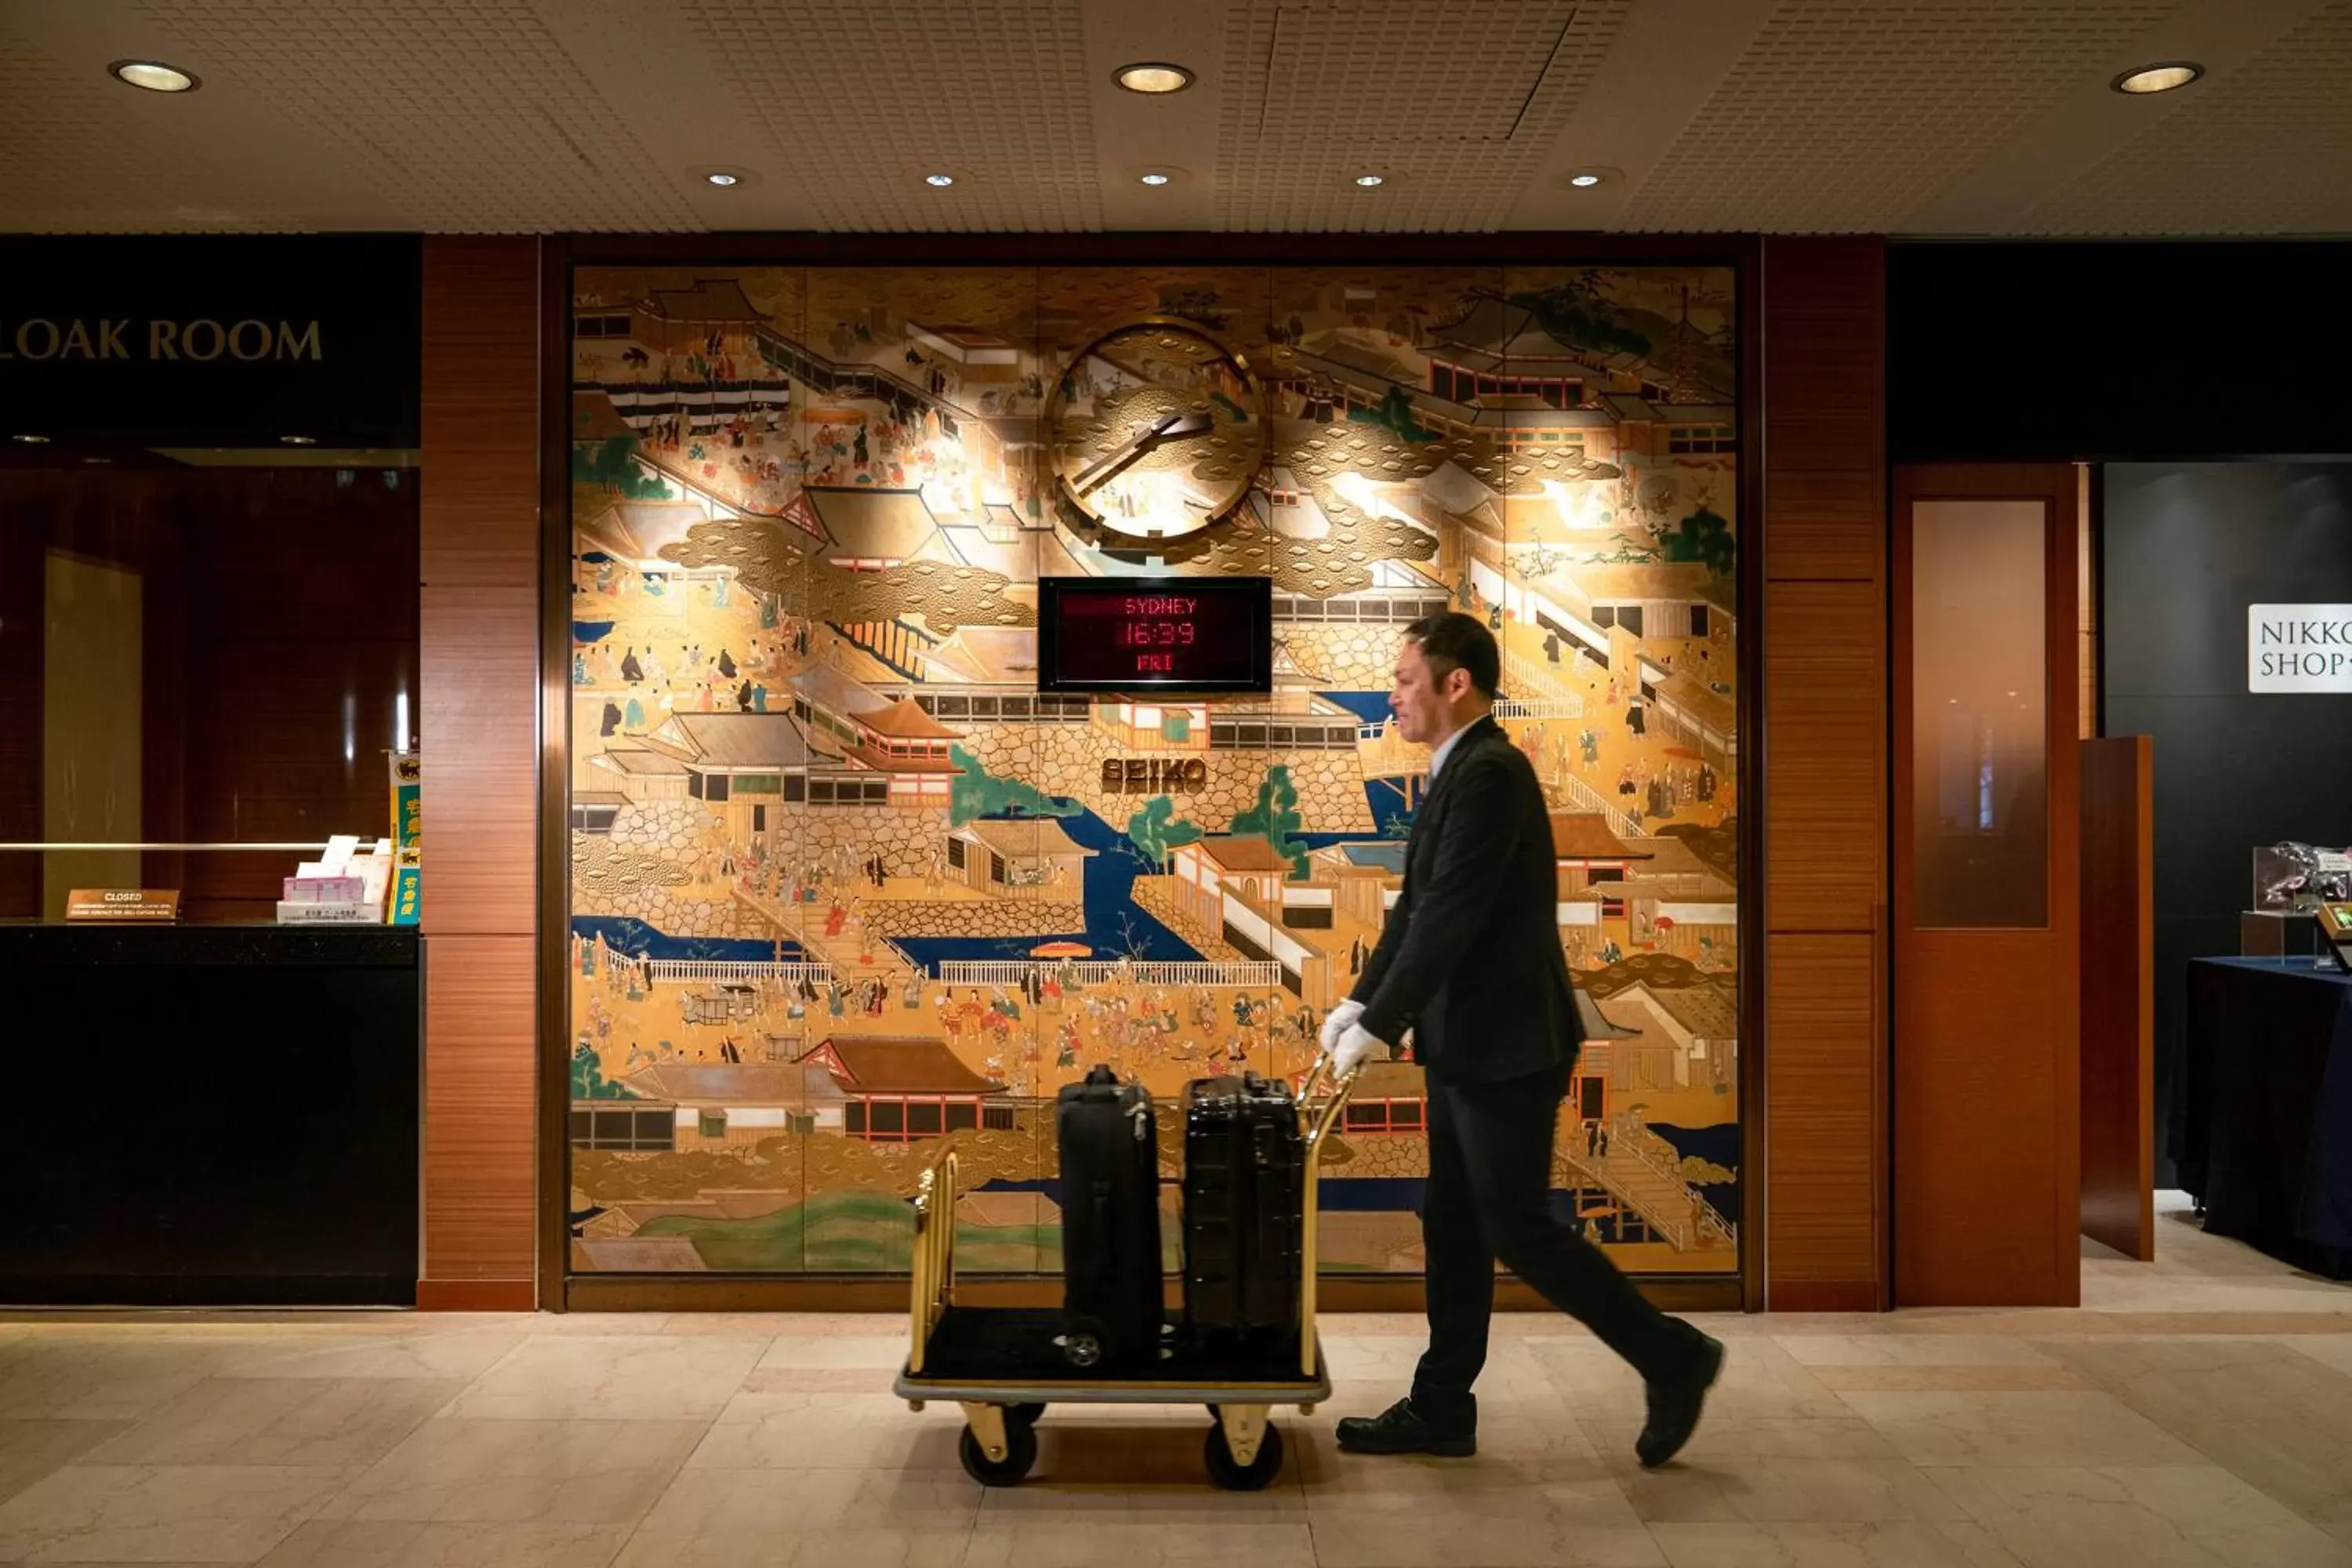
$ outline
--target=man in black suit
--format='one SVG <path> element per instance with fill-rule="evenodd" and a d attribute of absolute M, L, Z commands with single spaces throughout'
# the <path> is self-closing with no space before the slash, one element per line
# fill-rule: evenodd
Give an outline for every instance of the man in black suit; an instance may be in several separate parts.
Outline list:
<path fill-rule="evenodd" d="M 1432 746 L 1429 786 L 1409 837 L 1403 889 L 1349 999 L 1334 1007 L 1320 1039 L 1339 1070 L 1388 1052 L 1410 1026 L 1426 1078 L 1429 1170 L 1423 1211 L 1430 1341 L 1409 1394 L 1381 1415 L 1340 1420 L 1338 1442 L 1349 1451 L 1466 1456 L 1475 1452 L 1475 1382 L 1486 1360 L 1496 1258 L 1633 1364 L 1647 1382 L 1648 1418 L 1636 1447 L 1643 1466 L 1664 1464 L 1690 1436 L 1724 1357 L 1720 1343 L 1650 1305 L 1597 1247 L 1549 1209 L 1554 1136 L 1582 1032 L 1557 928 L 1556 872 L 1547 804 L 1529 763 L 1491 716 L 1500 672 L 1496 640 L 1475 617 L 1447 611 L 1408 626 L 1395 668 L 1391 705 L 1403 738 Z"/>

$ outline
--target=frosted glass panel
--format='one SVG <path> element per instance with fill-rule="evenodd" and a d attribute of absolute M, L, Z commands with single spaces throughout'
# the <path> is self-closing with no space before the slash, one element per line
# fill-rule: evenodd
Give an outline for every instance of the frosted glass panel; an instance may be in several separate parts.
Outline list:
<path fill-rule="evenodd" d="M 2048 924 L 2049 784 L 2048 780 L 2045 503 L 2038 500 L 1939 500 L 1918 502 L 1913 510 L 1913 746 L 1914 921 L 1918 927 L 2031 928 Z"/>

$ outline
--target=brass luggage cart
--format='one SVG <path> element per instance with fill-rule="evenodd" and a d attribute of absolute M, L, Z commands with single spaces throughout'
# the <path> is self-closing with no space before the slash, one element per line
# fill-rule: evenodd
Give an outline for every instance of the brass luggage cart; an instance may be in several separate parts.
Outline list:
<path fill-rule="evenodd" d="M 929 1400 L 956 1401 L 967 1418 L 959 1453 L 966 1471 L 985 1486 L 1013 1486 L 1027 1475 L 1038 1453 L 1034 1426 L 1051 1404 L 1203 1405 L 1213 1418 L 1203 1446 L 1208 1476 L 1221 1488 L 1253 1491 L 1270 1484 L 1281 1468 L 1285 1450 L 1280 1431 L 1269 1419 L 1275 1406 L 1294 1405 L 1307 1415 L 1331 1393 L 1317 1331 L 1318 1178 L 1322 1150 L 1341 1112 L 1355 1074 L 1329 1078 L 1319 1060 L 1301 1089 L 1297 1103 L 1305 1150 L 1299 1322 L 1297 1342 L 1262 1350 L 1222 1352 L 1172 1337 L 1150 1375 L 1093 1377 L 1075 1373 L 1055 1342 L 1063 1326 L 1058 1310 L 959 1305 L 954 1253 L 959 1157 L 949 1149 L 921 1174 L 916 1197 L 909 1356 L 893 1388 L 918 1411 Z"/>

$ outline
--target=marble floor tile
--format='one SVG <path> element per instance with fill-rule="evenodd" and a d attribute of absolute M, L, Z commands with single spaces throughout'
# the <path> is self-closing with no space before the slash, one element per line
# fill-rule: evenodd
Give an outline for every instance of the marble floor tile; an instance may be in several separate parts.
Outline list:
<path fill-rule="evenodd" d="M 869 1371 L 885 1374 L 874 1381 L 877 1387 L 887 1388 L 890 1375 L 908 1361 L 909 1340 L 903 1327 L 898 1333 L 883 1334 L 799 1336 L 788 1333 L 774 1337 L 757 1364 L 760 1370 L 793 1369 L 839 1369 Z"/>
<path fill-rule="evenodd" d="M 1976 1467 L 1930 1469 L 1932 1479 L 2029 1568 L 2087 1568 L 2112 1563 L 2126 1568 L 2207 1568 L 2218 1563 L 2234 1568 L 2348 1568 L 2352 1550 L 2216 1465 L 2187 1465 L 2153 1467 Z"/>
<path fill-rule="evenodd" d="M 1213 1564 L 1251 1568 L 1309 1568 L 1334 1561 L 1319 1554 L 1319 1536 L 1302 1521 L 1192 1524 L 1175 1529 L 1160 1524 L 1098 1522 L 1091 1520 L 1024 1519 L 1008 1522 L 984 1521 L 971 1532 L 962 1568 L 1100 1568 L 1110 1563 L 1124 1568 L 1163 1568 L 1178 1564 Z"/>
<path fill-rule="evenodd" d="M 349 1521 L 327 1522 L 313 1520 L 297 1529 L 261 1561 L 261 1568 L 606 1568 L 629 1534 L 625 1524 Z"/>
<path fill-rule="evenodd" d="M 2286 1344 L 2264 1339 L 2085 1342 L 2060 1352 L 2083 1374 L 2208 1458 L 2315 1521 L 2352 1522 L 2352 1373 L 2334 1370 Z"/>
<path fill-rule="evenodd" d="M 1253 1492 L 1225 1492 L 1208 1479 L 1204 1451 L 1210 1425 L 1204 1415 L 1192 1421 L 1129 1426 L 1040 1423 L 1038 1460 L 1024 1484 L 1012 1488 L 981 1489 L 979 1522 L 1064 1514 L 1106 1522 L 1156 1523 L 1181 1530 L 1205 1523 L 1304 1519 L 1307 1506 L 1299 1486 L 1296 1452 L 1300 1435 L 1296 1423 L 1276 1419 L 1285 1431 L 1285 1468 L 1266 1489 Z"/>
<path fill-rule="evenodd" d="M 1885 1435 L 1904 1458 L 1917 1465 L 2058 1466 L 2095 1464 L 2147 1465 L 2198 1463 L 2201 1455 L 2107 1393 L 2096 1391 L 1940 1392 L 1853 1392 L 1836 1396 Z"/>
<path fill-rule="evenodd" d="M 134 1420 L 149 1415 L 236 1358 L 272 1342 L 266 1339 L 232 1342 L 215 1339 L 174 1340 L 158 1336 L 101 1335 L 45 1329 L 21 1336 L 0 1352 L 0 1418 L 46 1418 Z"/>
<path fill-rule="evenodd" d="M 1673 1568 L 2021 1568 L 2016 1558 L 1979 1527 L 1970 1523 L 1654 1523 L 1652 1532 Z"/>
<path fill-rule="evenodd" d="M 964 1476 L 917 1471 L 873 1472 L 849 1470 L 683 1469 L 674 1479 L 639 1525 L 638 1536 L 736 1536 L 763 1531 L 860 1529 L 930 1531 L 976 1523 L 984 1489 Z"/>
<path fill-rule="evenodd" d="M 1811 1372 L 1822 1386 L 1837 1393 L 1862 1391 L 1958 1391 L 2009 1392 L 2057 1389 L 2083 1389 L 2092 1386 L 2072 1369 L 2060 1364 L 1978 1364 L 1958 1365 L 1917 1364 L 1842 1364 L 1812 1367 Z"/>
<path fill-rule="evenodd" d="M 53 1471 L 74 1462 L 91 1449 L 129 1429 L 131 1423 L 86 1420 L 38 1419 L 0 1419 L 0 1503 L 14 1496 Z"/>
<path fill-rule="evenodd" d="M 736 1394 L 700 1436 L 686 1464 L 697 1469 L 876 1469 L 959 1470 L 958 1442 L 964 1425 L 961 1409 L 953 1405 L 931 1405 L 919 1414 L 894 1398 L 832 1393 L 767 1393 L 749 1389 Z"/>
<path fill-rule="evenodd" d="M 1895 1459 L 1903 1457 L 1893 1442 L 1874 1425 L 1851 1411 L 1840 1417 L 1727 1415 L 1709 1409 L 1678 1462 L 1726 1467 L 1751 1458 L 1803 1458 Z M 1581 1419 L 1579 1424 L 1597 1453 L 1611 1458 L 1633 1456 L 1642 1424 L 1641 1413 L 1633 1411 L 1612 1417 Z"/>
<path fill-rule="evenodd" d="M 1316 1514 L 1312 1521 L 1315 1560 L 1320 1568 L 1429 1568 L 1441 1563 L 1483 1568 L 1665 1568 L 1667 1561 L 1649 1530 L 1639 1526 L 1595 1526 L 1542 1521 L 1522 1518 L 1488 1518 L 1459 1513 Z"/>
<path fill-rule="evenodd" d="M 467 1386 L 464 1380 L 235 1379 L 217 1376 L 199 1383 L 89 1454 L 88 1463 L 123 1465 L 366 1465 L 383 1457 Z"/>
<path fill-rule="evenodd" d="M 1864 1523 L 1962 1521 L 1969 1516 L 1916 1467 L 1901 1458 L 1747 1458 L 1713 1460 L 1686 1452 L 1673 1464 L 1655 1470 L 1643 1470 L 1628 1449 L 1607 1459 L 1633 1508 L 1643 1522 Z"/>
<path fill-rule="evenodd" d="M 632 1524 L 647 1512 L 693 1450 L 706 1425 L 698 1420 L 513 1420 L 442 1416 L 422 1423 L 396 1447 L 353 1479 L 320 1510 L 321 1520 L 501 1523 Z"/>
<path fill-rule="evenodd" d="M 430 1380 L 455 1378 L 468 1381 L 482 1374 L 525 1342 L 529 1334 L 519 1328 L 425 1334 L 373 1335 L 323 1346 L 287 1345 L 238 1361 L 216 1374 L 227 1378 L 304 1378 Z"/>
<path fill-rule="evenodd" d="M 763 1340 L 713 1337 L 670 1339 L 654 1335 L 618 1337 L 534 1335 L 474 1382 L 454 1403 L 450 1414 L 473 1417 L 541 1419 L 670 1419 L 716 1416 L 768 1348 Z"/>
<path fill-rule="evenodd" d="M 2352 1375 L 2352 1334 L 2325 1336 L 2297 1336 L 2281 1339 L 2279 1342 L 2299 1353 L 2340 1372 Z"/>
<path fill-rule="evenodd" d="M 0 1506 L 0 1563 L 186 1562 L 249 1563 L 259 1558 L 310 1517 L 350 1476 L 349 1469 L 329 1466 L 195 1466 L 173 1467 L 74 1466 L 57 1470 Z"/>
<path fill-rule="evenodd" d="M 893 1529 L 849 1526 L 838 1529 L 811 1530 L 785 1527 L 731 1533 L 653 1534 L 641 1531 L 632 1536 L 613 1563 L 612 1568 L 959 1568 L 973 1534 L 969 1527 Z"/>
<path fill-rule="evenodd" d="M 1772 1340 L 1795 1362 L 1817 1372 L 1825 1367 L 1879 1366 L 1979 1367 L 2054 1366 L 2060 1364 L 2049 1352 L 2026 1341 L 2006 1334 L 1931 1333 L 1881 1333 L 1866 1335 L 1775 1334 Z"/>

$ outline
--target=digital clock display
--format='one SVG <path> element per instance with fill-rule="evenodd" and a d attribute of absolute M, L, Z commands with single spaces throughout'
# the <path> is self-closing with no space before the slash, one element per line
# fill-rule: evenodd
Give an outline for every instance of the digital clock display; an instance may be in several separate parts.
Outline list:
<path fill-rule="evenodd" d="M 1040 581 L 1039 689 L 1049 691 L 1264 691 L 1271 687 L 1271 582 L 1264 577 L 1216 577 L 1141 579 L 1046 578 Z"/>

